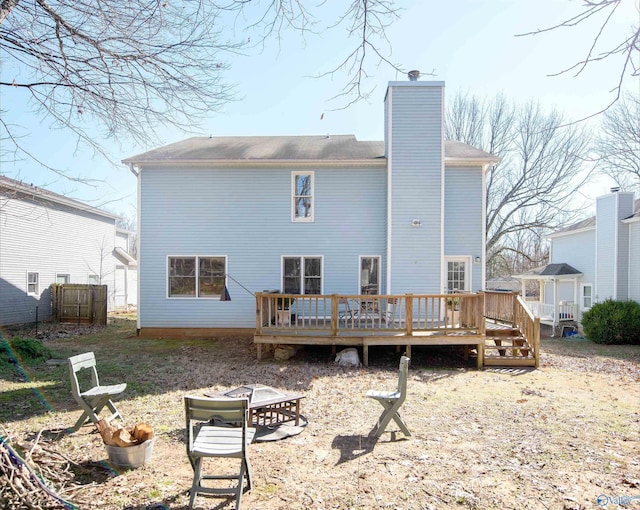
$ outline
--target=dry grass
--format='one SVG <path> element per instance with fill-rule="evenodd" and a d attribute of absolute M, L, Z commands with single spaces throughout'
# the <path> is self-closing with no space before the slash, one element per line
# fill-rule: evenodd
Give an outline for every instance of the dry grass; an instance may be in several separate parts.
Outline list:
<path fill-rule="evenodd" d="M 457 352 L 446 349 L 414 349 L 407 400 L 401 411 L 414 436 L 405 439 L 393 423 L 377 443 L 369 434 L 382 408 L 362 397 L 368 388 L 389 389 L 396 384 L 398 355 L 394 349 L 372 349 L 369 369 L 347 369 L 332 364 L 329 349 L 307 349 L 288 362 L 257 361 L 250 338 L 180 341 L 135 339 L 133 324 L 124 321 L 92 335 L 51 338 L 46 342 L 61 358 L 91 349 L 95 352 L 104 383 L 126 381 L 129 387 L 117 405 L 130 424 L 143 420 L 153 425 L 157 435 L 151 466 L 120 472 L 109 467 L 99 434 L 89 424 L 73 435 L 67 432 L 80 414 L 69 394 L 66 366 L 41 365 L 25 369 L 29 382 L 7 369 L 0 371 L 1 407 L 0 418 L 12 443 L 29 448 L 39 431 L 43 431 L 39 444 L 68 457 L 68 481 L 57 489 L 80 508 L 135 509 L 186 508 L 192 473 L 183 444 L 183 394 L 200 393 L 208 389 L 226 390 L 252 382 L 306 394 L 301 409 L 310 423 L 302 434 L 279 442 L 253 444 L 250 449 L 254 473 L 254 489 L 242 498 L 245 509 L 292 509 L 557 508 L 598 508 L 597 496 L 640 496 L 640 347 L 599 347 L 587 341 L 543 340 L 542 366 L 539 370 L 473 369 L 473 359 L 466 366 Z M 233 508 L 231 499 L 198 497 L 197 504 L 204 508 Z"/>

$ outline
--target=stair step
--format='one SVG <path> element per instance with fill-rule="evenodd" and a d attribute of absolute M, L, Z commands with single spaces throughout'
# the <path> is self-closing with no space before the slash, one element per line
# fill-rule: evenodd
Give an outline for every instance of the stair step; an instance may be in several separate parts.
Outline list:
<path fill-rule="evenodd" d="M 494 350 L 515 349 L 531 349 L 531 348 L 526 342 L 520 345 L 500 345 L 502 346 L 496 345 L 485 345 L 485 350 Z"/>
<path fill-rule="evenodd" d="M 484 365 L 487 366 L 528 366 L 535 367 L 535 359 L 527 357 L 514 358 L 506 357 L 484 357 Z"/>

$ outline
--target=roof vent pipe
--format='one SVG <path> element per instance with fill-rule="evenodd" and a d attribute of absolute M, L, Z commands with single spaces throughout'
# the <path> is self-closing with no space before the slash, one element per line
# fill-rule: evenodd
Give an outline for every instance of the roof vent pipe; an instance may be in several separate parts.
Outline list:
<path fill-rule="evenodd" d="M 420 75 L 420 71 L 418 70 L 411 70 L 413 71 L 409 71 L 408 74 L 409 81 L 416 81 L 419 79 Z"/>
<path fill-rule="evenodd" d="M 620 188 L 618 187 L 612 187 L 611 189 L 610 187 L 610 192 L 613 193 L 614 193 L 618 192 Z"/>

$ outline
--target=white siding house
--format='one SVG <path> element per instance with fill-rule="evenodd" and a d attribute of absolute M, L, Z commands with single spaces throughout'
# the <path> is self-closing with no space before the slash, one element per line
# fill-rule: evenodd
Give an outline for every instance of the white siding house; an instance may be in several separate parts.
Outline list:
<path fill-rule="evenodd" d="M 539 280 L 542 290 L 540 303 L 529 303 L 537 314 L 554 326 L 566 320 L 580 322 L 581 315 L 595 303 L 606 299 L 623 300 L 634 300 L 640 303 L 640 200 L 634 200 L 634 193 L 614 191 L 596 199 L 596 215 L 562 229 L 550 235 L 550 265 L 519 276 L 521 278 Z"/>
<path fill-rule="evenodd" d="M 467 145 L 443 139 L 444 82 L 390 82 L 384 103 L 385 141 L 359 141 L 352 135 L 223 137 L 191 138 L 123 160 L 138 177 L 139 290 L 138 330 L 152 333 L 154 329 L 254 329 L 256 301 L 250 293 L 273 290 L 296 294 L 437 294 L 449 291 L 471 292 L 484 289 L 485 229 L 485 175 L 498 158 Z M 220 300 L 227 286 L 233 300 Z"/>
<path fill-rule="evenodd" d="M 117 265 L 125 265 L 131 261 L 120 261 L 120 254 L 115 252 L 117 216 L 63 196 L 0 175 L 0 325 L 35 322 L 37 306 L 38 320 L 49 320 L 51 316 L 51 284 L 60 283 L 104 284 L 108 286 L 110 309 L 115 308 Z"/>

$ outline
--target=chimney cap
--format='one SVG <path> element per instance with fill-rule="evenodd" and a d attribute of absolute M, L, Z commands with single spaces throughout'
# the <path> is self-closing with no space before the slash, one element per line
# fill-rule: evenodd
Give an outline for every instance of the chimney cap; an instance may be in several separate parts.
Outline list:
<path fill-rule="evenodd" d="M 613 187 L 611 187 L 610 190 L 611 193 L 615 193 L 619 191 L 621 189 L 617 186 Z"/>
<path fill-rule="evenodd" d="M 419 79 L 420 75 L 420 71 L 418 70 L 412 70 L 408 72 L 408 75 L 409 81 L 416 81 Z"/>

